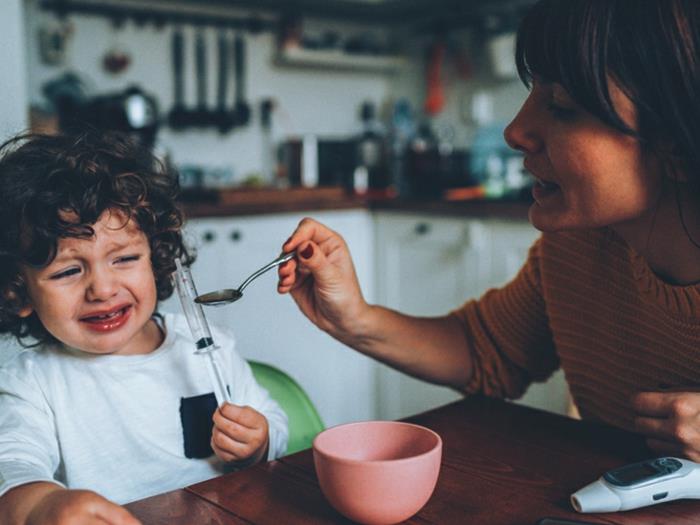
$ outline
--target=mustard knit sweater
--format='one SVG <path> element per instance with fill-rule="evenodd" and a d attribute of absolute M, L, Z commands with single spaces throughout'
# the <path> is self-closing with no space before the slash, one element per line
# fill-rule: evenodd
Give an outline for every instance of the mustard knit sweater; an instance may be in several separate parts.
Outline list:
<path fill-rule="evenodd" d="M 518 398 L 531 382 L 545 380 L 559 365 L 563 369 L 573 397 L 583 418 L 599 420 L 628 429 L 633 428 L 629 400 L 632 393 L 681 386 L 700 386 L 700 285 L 674 286 L 659 279 L 651 270 L 645 260 L 609 229 L 545 234 L 532 246 L 526 263 L 514 280 L 502 288 L 488 291 L 477 301 L 471 301 L 453 313 L 462 323 L 474 357 L 474 371 L 466 391 L 511 398 Z"/>

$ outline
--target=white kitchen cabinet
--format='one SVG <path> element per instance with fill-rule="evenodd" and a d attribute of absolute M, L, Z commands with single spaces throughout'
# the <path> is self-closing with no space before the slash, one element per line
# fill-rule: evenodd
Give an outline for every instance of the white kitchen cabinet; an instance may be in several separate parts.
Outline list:
<path fill-rule="evenodd" d="M 482 220 L 459 218 L 443 218 L 421 214 L 384 212 L 375 214 L 375 266 L 378 303 L 406 313 L 422 316 L 441 315 L 461 305 L 469 299 L 478 297 L 489 288 L 502 285 L 514 276 L 525 261 L 529 247 L 538 236 L 538 232 L 525 221 Z M 435 386 L 402 374 L 383 365 L 378 366 L 378 413 L 381 418 L 394 419 L 414 414 L 459 398 L 460 394 L 448 388 Z M 563 377 L 559 372 L 545 385 L 533 385 L 520 402 L 561 413 L 565 412 L 568 397 Z"/>
<path fill-rule="evenodd" d="M 276 270 L 270 270 L 247 287 L 242 299 L 233 304 L 217 307 L 204 307 L 209 322 L 231 327 L 235 334 L 239 353 L 245 357 L 273 364 L 288 373 L 302 385 L 317 407 L 326 425 L 334 425 L 343 422 L 376 418 L 375 363 L 367 357 L 348 349 L 312 325 L 301 313 L 289 295 L 281 296 L 276 291 Z M 192 268 L 193 278 L 200 293 L 222 288 L 235 288 L 250 274 L 277 256 L 284 241 L 288 238 L 304 215 L 296 213 L 236 217 L 198 218 L 188 221 L 185 228 L 187 241 L 197 248 L 198 257 Z M 310 215 L 343 234 L 352 252 L 359 280 L 368 299 L 373 301 L 372 226 L 369 212 L 365 210 L 317 212 Z M 181 311 L 177 297 L 172 297 L 161 306 L 163 311 Z"/>
<path fill-rule="evenodd" d="M 442 314 L 460 305 L 482 281 L 487 271 L 478 255 L 486 250 L 488 239 L 481 224 L 460 220 L 435 218 L 418 214 L 379 213 L 375 217 L 375 237 L 377 288 L 378 303 L 411 315 L 426 316 Z M 383 365 L 378 366 L 378 416 L 383 419 L 395 419 L 408 416 L 462 397 L 450 388 L 435 386 L 408 376 Z"/>

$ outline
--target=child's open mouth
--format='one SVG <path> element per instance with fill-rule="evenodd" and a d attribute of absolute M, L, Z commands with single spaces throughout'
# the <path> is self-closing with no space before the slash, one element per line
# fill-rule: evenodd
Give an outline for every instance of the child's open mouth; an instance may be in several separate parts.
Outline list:
<path fill-rule="evenodd" d="M 102 332 L 116 329 L 122 326 L 129 318 L 132 309 L 131 304 L 108 312 L 92 315 L 80 318 L 81 322 L 85 323 L 93 330 Z"/>

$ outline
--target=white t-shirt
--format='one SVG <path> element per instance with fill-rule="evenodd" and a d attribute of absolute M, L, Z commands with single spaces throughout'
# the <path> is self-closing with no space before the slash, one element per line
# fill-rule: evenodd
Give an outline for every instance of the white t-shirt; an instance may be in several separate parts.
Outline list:
<path fill-rule="evenodd" d="M 90 489 L 120 504 L 189 485 L 221 474 L 226 466 L 213 453 L 208 443 L 213 425 L 211 419 L 216 403 L 204 356 L 194 354 L 195 344 L 183 315 L 164 314 L 163 325 L 166 336 L 161 346 L 150 354 L 127 356 L 100 356 L 62 347 L 48 347 L 24 350 L 0 367 L 0 496 L 11 488 L 33 481 L 53 481 L 72 489 Z M 286 415 L 263 387 L 257 384 L 247 363 L 235 350 L 233 336 L 212 326 L 212 333 L 233 403 L 253 407 L 268 419 L 270 440 L 269 460 L 285 453 L 288 434 Z"/>

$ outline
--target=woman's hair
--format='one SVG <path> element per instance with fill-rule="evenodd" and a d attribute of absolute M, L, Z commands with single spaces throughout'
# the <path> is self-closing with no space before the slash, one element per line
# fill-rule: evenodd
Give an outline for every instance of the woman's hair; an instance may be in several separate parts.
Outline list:
<path fill-rule="evenodd" d="M 681 167 L 696 191 L 700 186 L 700 0 L 541 0 L 531 8 L 521 23 L 517 37 L 516 62 L 521 79 L 528 87 L 534 78 L 560 83 L 577 103 L 607 124 L 638 139 L 644 150 L 653 153 L 669 166 Z M 636 131 L 629 128 L 615 111 L 608 88 L 608 79 L 612 79 L 631 100 L 637 109 L 638 127 Z"/>
<path fill-rule="evenodd" d="M 40 268 L 51 264 L 57 253 L 57 245 L 60 238 L 91 238 L 94 234 L 93 226 L 105 211 L 116 211 L 135 222 L 148 239 L 151 251 L 151 260 L 159 301 L 169 297 L 174 289 L 169 275 L 175 270 L 175 258 L 180 257 L 187 266 L 194 260 L 184 247 L 181 232 L 183 216 L 175 201 L 179 190 L 176 174 L 170 171 L 146 149 L 124 135 L 91 131 L 78 135 L 58 135 L 22 134 L 0 145 L 0 294 L 0 333 L 12 333 L 21 343 L 30 346 L 23 339 L 29 336 L 38 344 L 56 342 L 34 314 L 22 319 L 18 313 L 29 301 L 21 270 L 22 264 Z"/>

